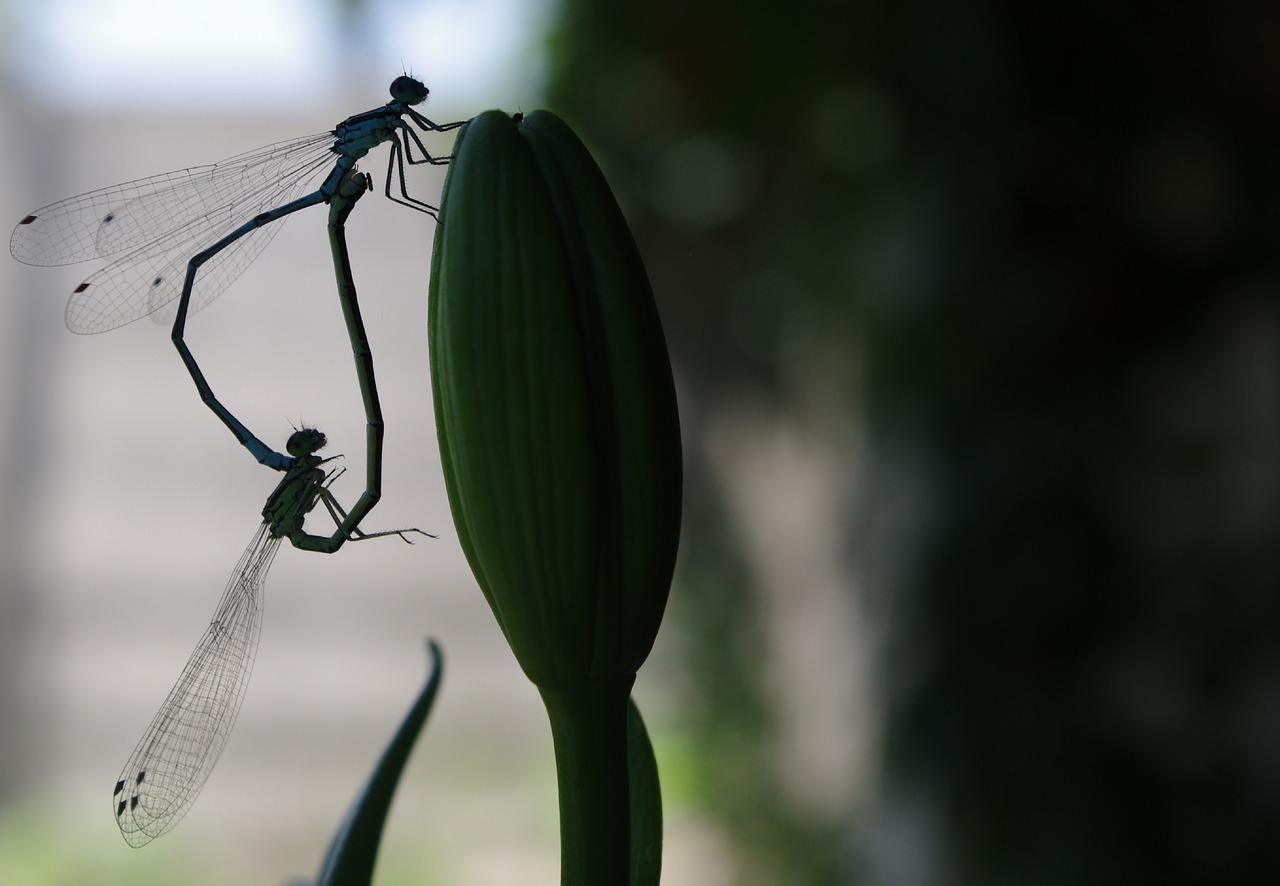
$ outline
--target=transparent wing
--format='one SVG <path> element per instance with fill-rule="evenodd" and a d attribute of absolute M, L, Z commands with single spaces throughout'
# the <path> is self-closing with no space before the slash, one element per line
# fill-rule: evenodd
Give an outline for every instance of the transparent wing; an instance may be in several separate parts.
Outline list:
<path fill-rule="evenodd" d="M 225 746 L 241 706 L 257 650 L 262 620 L 262 591 L 265 577 L 282 541 L 272 535 L 265 521 L 246 549 L 228 583 L 211 622 L 180 676 L 122 771 L 113 794 L 113 811 L 125 841 L 138 848 L 175 826 L 196 799 Z"/>
<path fill-rule="evenodd" d="M 186 265 L 192 256 L 259 213 L 291 201 L 309 189 L 319 172 L 331 168 L 333 135 L 329 132 L 264 147 L 212 165 L 178 171 L 103 189 L 47 206 L 25 217 L 14 230 L 10 243 L 13 257 L 28 264 L 50 266 L 115 256 L 114 262 L 90 276 L 75 290 L 67 307 L 67 326 L 77 333 L 101 332 L 136 320 L 169 304 L 181 291 Z M 241 239 L 202 267 L 191 309 L 198 310 L 223 291 L 256 256 L 274 234 L 279 221 Z"/>
<path fill-rule="evenodd" d="M 11 254 L 21 262 L 41 266 L 58 266 L 117 254 L 159 238 L 209 212 L 237 204 L 244 193 L 259 189 L 262 178 L 279 175 L 297 165 L 299 155 L 326 154 L 335 137 L 330 131 L 261 147 L 214 164 L 175 171 L 104 188 L 54 203 L 28 214 L 15 228 L 11 238 Z"/>
<path fill-rule="evenodd" d="M 145 244 L 91 275 L 73 292 L 66 309 L 66 324 L 74 333 L 89 334 L 109 330 L 151 314 L 159 323 L 171 322 L 176 311 L 175 301 L 181 293 L 189 260 L 196 254 L 263 211 L 281 206 L 309 191 L 316 176 L 335 161 L 325 146 L 316 156 L 308 157 L 305 166 L 275 175 L 256 176 L 257 189 L 239 194 L 237 201 L 191 219 L 182 227 L 169 231 L 166 236 Z M 284 219 L 254 230 L 214 256 L 200 268 L 189 311 L 195 313 L 216 298 L 253 261 L 279 229 Z"/>

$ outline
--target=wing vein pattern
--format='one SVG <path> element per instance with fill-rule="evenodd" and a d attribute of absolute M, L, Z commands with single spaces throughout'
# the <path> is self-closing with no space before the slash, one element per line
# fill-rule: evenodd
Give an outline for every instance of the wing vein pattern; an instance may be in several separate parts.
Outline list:
<path fill-rule="evenodd" d="M 113 795 L 114 812 L 127 843 L 138 848 L 175 826 L 193 804 L 225 746 L 241 707 L 258 645 L 262 622 L 262 592 L 265 576 L 282 542 L 264 521 L 243 554 L 226 587 L 213 618 L 179 678 L 122 771 Z"/>
<path fill-rule="evenodd" d="M 181 293 L 187 264 L 193 256 L 263 211 L 281 206 L 312 190 L 319 173 L 333 166 L 333 131 L 262 147 L 215 164 L 181 170 L 104 188 L 46 206 L 24 219 L 11 236 L 11 254 L 30 265 L 53 266 L 106 258 L 112 262 L 88 277 L 73 293 L 67 305 L 66 322 L 73 332 L 88 334 L 109 330 L 151 314 L 160 324 L 172 321 L 174 308 L 164 311 Z M 193 313 L 211 302 L 253 261 L 278 230 L 282 220 L 251 232 L 204 264 L 189 308 Z"/>

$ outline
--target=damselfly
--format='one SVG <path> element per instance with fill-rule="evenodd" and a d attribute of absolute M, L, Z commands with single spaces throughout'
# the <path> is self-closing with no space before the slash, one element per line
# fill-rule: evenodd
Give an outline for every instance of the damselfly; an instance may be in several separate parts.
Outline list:
<path fill-rule="evenodd" d="M 391 145 L 384 192 L 389 199 L 436 217 L 438 208 L 408 194 L 404 164 L 445 164 L 452 158 L 432 156 L 417 132 L 448 132 L 466 121 L 438 125 L 414 109 L 430 92 L 422 82 L 405 74 L 391 82 L 389 104 L 345 119 L 331 131 L 263 147 L 213 165 L 185 169 L 98 190 L 46 206 L 21 219 L 11 237 L 11 254 L 21 262 L 53 267 L 102 257 L 111 261 L 75 288 L 66 307 L 66 324 L 74 332 L 87 334 L 109 330 L 153 314 L 161 323 L 173 319 L 172 338 L 205 401 L 259 461 L 279 469 L 283 457 L 255 439 L 215 401 L 184 341 L 186 316 L 213 301 L 258 255 L 289 214 L 317 204 L 330 202 L 344 182 L 353 180 L 356 162 L 381 143 Z M 392 192 L 392 180 L 398 181 L 398 195 Z M 318 188 L 313 183 L 327 171 Z"/>
<path fill-rule="evenodd" d="M 131 846 L 140 847 L 174 827 L 193 804 L 227 742 L 242 703 L 256 653 L 262 625 L 262 594 L 266 574 L 284 537 L 299 549 L 333 551 L 346 542 L 396 534 L 407 541 L 406 532 L 426 534 L 414 528 L 364 534 L 347 526 L 349 518 L 328 489 L 337 472 L 322 467 L 329 461 L 315 454 L 326 442 L 324 433 L 305 428 L 292 434 L 286 447 L 292 463 L 262 509 L 263 521 L 233 572 L 212 619 L 178 679 L 121 773 L 113 791 L 113 810 L 122 835 Z M 303 528 L 304 519 L 317 503 L 322 501 L 339 528 L 332 536 L 309 535 Z"/>
<path fill-rule="evenodd" d="M 131 846 L 141 846 L 173 827 L 191 806 L 226 744 L 244 696 L 260 633 L 262 588 L 265 576 L 283 537 L 300 549 L 330 553 L 339 550 L 345 542 L 393 534 L 424 533 L 416 529 L 363 534 L 357 527 L 381 497 L 381 471 L 384 423 L 374 377 L 372 358 L 364 328 L 345 240 L 345 220 L 370 183 L 366 175 L 347 171 L 330 201 L 329 232 L 339 294 L 355 360 L 366 418 L 366 488 L 350 512 L 342 510 L 328 487 L 336 475 L 321 468 L 327 461 L 314 454 L 326 443 L 324 434 L 309 428 L 293 433 L 283 454 L 261 443 L 214 397 L 189 351 L 182 351 L 196 383 L 214 411 L 234 430 L 239 429 L 246 447 L 267 453 L 260 461 L 286 473 L 263 508 L 263 522 L 231 576 L 215 615 L 180 677 L 115 784 L 112 807 L 122 833 Z M 330 536 L 308 534 L 303 528 L 304 518 L 321 501 L 338 527 Z"/>

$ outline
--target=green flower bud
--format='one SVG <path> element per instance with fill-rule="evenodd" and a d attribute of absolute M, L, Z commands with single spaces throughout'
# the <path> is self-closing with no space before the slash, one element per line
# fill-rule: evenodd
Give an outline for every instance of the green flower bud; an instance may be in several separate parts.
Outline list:
<path fill-rule="evenodd" d="M 541 110 L 520 118 L 489 110 L 460 130 L 444 190 L 432 266 L 429 325 L 433 397 L 447 490 L 457 532 L 473 572 L 527 677 L 543 689 L 634 675 L 652 646 L 666 603 L 678 542 L 682 478 L 679 422 L 669 358 L 651 288 L 630 231 L 602 174 L 581 142 L 559 118 Z"/>

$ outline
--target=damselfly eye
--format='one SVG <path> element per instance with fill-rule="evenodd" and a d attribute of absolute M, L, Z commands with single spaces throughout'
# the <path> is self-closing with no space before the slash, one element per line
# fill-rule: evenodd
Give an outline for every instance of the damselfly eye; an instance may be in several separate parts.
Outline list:
<path fill-rule="evenodd" d="M 411 105 L 418 104 L 425 100 L 430 90 L 420 81 L 407 75 L 403 75 L 396 78 L 390 86 L 390 94 L 394 100 Z"/>

